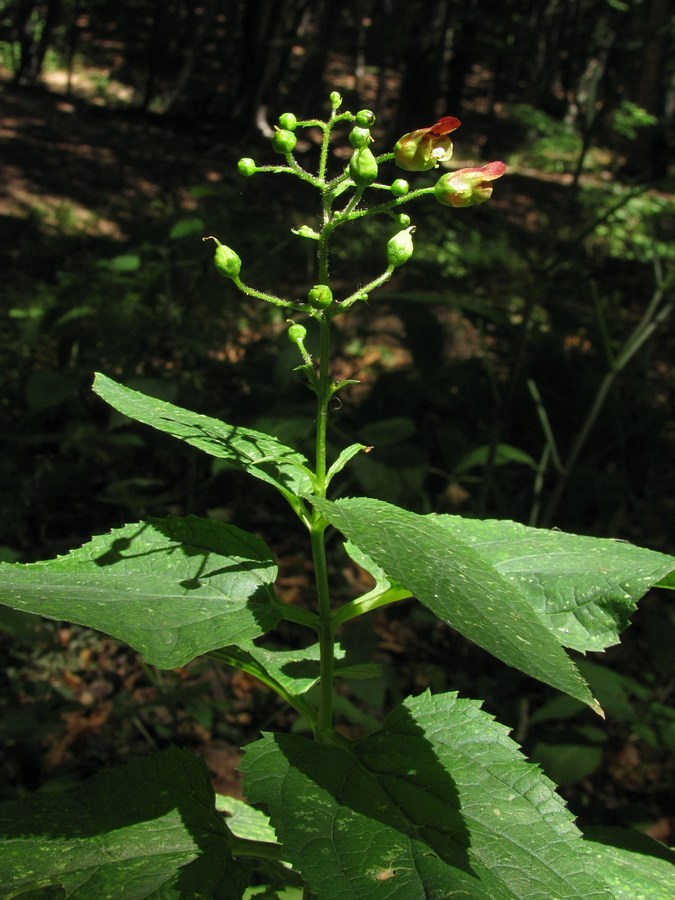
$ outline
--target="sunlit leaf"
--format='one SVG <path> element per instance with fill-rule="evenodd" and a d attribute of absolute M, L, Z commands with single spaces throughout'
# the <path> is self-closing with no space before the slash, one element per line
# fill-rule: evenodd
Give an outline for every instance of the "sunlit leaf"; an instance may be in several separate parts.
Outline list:
<path fill-rule="evenodd" d="M 127 526 L 98 537 L 64 557 L 28 564 L 0 564 L 0 602 L 10 607 L 95 628 L 131 644 L 149 663 L 162 667 L 179 667 L 197 656 L 224 645 L 255 637 L 275 626 L 279 619 L 272 588 L 278 570 L 264 541 L 233 526 L 196 517 L 170 518 Z"/>
<path fill-rule="evenodd" d="M 479 708 L 479 703 L 452 695 L 425 695 L 408 699 L 391 713 L 380 731 L 345 746 L 322 745 L 296 735 L 267 735 L 246 749 L 243 766 L 248 801 L 266 806 L 284 853 L 322 900 L 387 898 L 393 900 L 427 897 L 465 896 L 487 900 L 506 898 L 612 900 L 583 854 L 581 836 L 549 780 L 532 764 L 527 763 L 505 729 Z"/>

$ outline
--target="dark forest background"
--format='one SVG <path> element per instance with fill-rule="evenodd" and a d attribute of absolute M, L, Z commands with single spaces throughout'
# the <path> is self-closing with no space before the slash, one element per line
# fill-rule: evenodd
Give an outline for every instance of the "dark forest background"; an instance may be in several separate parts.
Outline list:
<path fill-rule="evenodd" d="M 283 595 L 302 603 L 310 590 L 303 534 L 290 533 L 281 507 L 235 474 L 128 423 L 96 401 L 89 389 L 94 370 L 198 411 L 269 431 L 304 450 L 312 424 L 311 398 L 296 377 L 281 315 L 243 299 L 214 273 L 204 234 L 216 234 L 241 253 L 250 283 L 302 295 L 314 281 L 311 252 L 289 232 L 315 215 L 310 198 L 283 179 L 237 176 L 239 156 L 273 162 L 269 137 L 280 113 L 327 116 L 329 92 L 340 90 L 346 108 L 375 110 L 375 151 L 385 152 L 401 134 L 449 114 L 460 117 L 453 167 L 503 159 L 509 167 L 488 205 L 466 210 L 417 207 L 417 253 L 386 291 L 339 323 L 336 370 L 360 381 L 333 416 L 335 446 L 359 439 L 377 450 L 353 465 L 343 491 L 374 496 L 419 510 L 487 516 L 628 540 L 675 553 L 674 288 L 675 188 L 672 163 L 675 86 L 672 0 L 445 0 L 389 2 L 100 0 L 0 1 L 0 218 L 1 310 L 0 559 L 30 561 L 63 553 L 95 534 L 142 516 L 195 513 L 220 517 L 261 532 L 279 554 Z M 481 697 L 561 785 L 578 816 L 641 825 L 660 838 L 672 837 L 675 615 L 657 591 L 644 602 L 622 646 L 583 663 L 596 694 L 608 709 L 608 727 L 601 730 L 578 709 L 504 669 L 409 606 L 376 620 L 372 641 L 399 677 L 344 699 L 344 730 L 368 729 L 401 692 L 453 688 Z M 233 748 L 284 718 L 271 697 L 241 674 L 223 679 L 204 662 L 172 674 L 149 671 L 116 642 L 84 631 L 2 614 L 0 648 L 5 665 L 2 765 L 9 794 L 78 779 L 129 754 L 177 740 L 204 752 L 229 789 Z M 366 223 L 335 248 L 334 273 L 338 287 L 379 273 L 387 226 Z M 298 158 L 310 166 L 317 146 L 310 132 L 298 144 Z M 345 592 L 363 575 L 347 567 Z M 345 165 L 347 135 L 332 164 Z"/>

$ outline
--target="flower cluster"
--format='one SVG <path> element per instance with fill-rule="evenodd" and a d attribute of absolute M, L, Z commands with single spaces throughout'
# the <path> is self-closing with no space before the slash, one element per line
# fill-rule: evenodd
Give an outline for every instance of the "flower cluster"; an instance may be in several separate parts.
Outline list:
<path fill-rule="evenodd" d="M 494 181 L 505 173 L 506 165 L 500 161 L 444 172 L 434 185 L 412 188 L 405 178 L 396 178 L 389 184 L 380 182 L 380 165 L 393 159 L 398 167 L 406 172 L 427 172 L 449 162 L 453 154 L 452 133 L 461 126 L 460 120 L 452 116 L 444 116 L 430 126 L 416 129 L 404 135 L 396 142 L 393 151 L 376 156 L 371 149 L 376 118 L 372 110 L 362 109 L 355 113 L 339 111 L 343 100 L 336 91 L 331 96 L 331 116 L 327 122 L 312 119 L 300 121 L 294 113 L 281 113 L 272 140 L 273 150 L 285 159 L 283 164 L 259 165 L 248 156 L 239 160 L 238 171 L 246 179 L 261 172 L 286 173 L 301 179 L 321 192 L 323 213 L 321 225 L 316 227 L 305 224 L 290 229 L 296 236 L 317 242 L 318 271 L 319 279 L 303 299 L 284 298 L 249 286 L 240 277 L 242 262 L 237 252 L 214 237 L 204 238 L 215 242 L 214 262 L 218 271 L 245 294 L 283 308 L 325 321 L 368 297 L 369 293 L 386 282 L 397 268 L 408 262 L 413 254 L 413 235 L 415 228 L 401 206 L 424 196 L 433 196 L 444 206 L 460 208 L 481 204 L 491 197 Z M 394 219 L 399 229 L 388 242 L 386 250 L 387 267 L 385 271 L 344 298 L 334 297 L 328 282 L 328 243 L 334 231 L 353 219 L 384 213 Z M 327 177 L 328 148 L 332 130 L 340 123 L 350 123 L 349 141 L 353 151 L 343 173 L 334 178 Z M 320 127 L 323 136 L 319 167 L 315 174 L 303 168 L 294 155 L 298 143 L 296 132 L 300 129 Z M 289 335 L 301 350 L 306 365 L 312 363 L 302 343 L 304 326 L 292 323 Z M 365 191 L 389 191 L 388 199 L 369 208 L 362 206 Z M 343 205 L 341 209 L 333 208 L 336 201 Z"/>
<path fill-rule="evenodd" d="M 427 171 L 448 161 L 452 157 L 453 145 L 448 135 L 460 126 L 460 121 L 453 117 L 443 117 L 430 127 L 418 129 L 403 136 L 396 144 L 394 150 L 394 158 L 397 165 L 407 171 Z M 434 187 L 434 195 L 441 204 L 457 208 L 477 205 L 484 202 L 490 198 L 493 187 L 491 182 L 503 175 L 507 169 L 502 161 L 493 161 L 483 166 L 460 169 L 442 176 Z"/>

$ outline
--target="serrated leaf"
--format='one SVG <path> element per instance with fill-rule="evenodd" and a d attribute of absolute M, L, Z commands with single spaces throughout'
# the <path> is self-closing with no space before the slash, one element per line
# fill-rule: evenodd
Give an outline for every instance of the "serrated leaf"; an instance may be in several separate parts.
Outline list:
<path fill-rule="evenodd" d="M 312 493 L 311 472 L 305 467 L 306 457 L 281 443 L 271 436 L 251 429 L 229 425 L 213 418 L 192 412 L 125 387 L 97 372 L 93 386 L 93 391 L 114 408 L 128 417 L 171 435 L 217 458 L 225 459 L 255 477 L 276 487 L 289 499 Z"/>
<path fill-rule="evenodd" d="M 457 895 L 498 900 L 502 898 L 610 900 L 611 896 L 584 858 L 581 836 L 550 781 L 532 764 L 527 763 L 505 729 L 479 708 L 479 703 L 449 694 L 425 695 L 408 699 L 389 716 L 380 731 L 346 746 L 321 745 L 296 735 L 267 735 L 246 749 L 243 766 L 248 801 L 266 805 L 284 852 L 322 900 L 337 898 L 406 900 Z"/>
<path fill-rule="evenodd" d="M 215 799 L 217 811 L 227 813 L 227 826 L 234 835 L 243 839 L 273 843 L 277 842 L 275 831 L 270 824 L 268 816 L 239 799 L 231 796 L 217 795 Z"/>
<path fill-rule="evenodd" d="M 675 896 L 675 851 L 635 831 L 613 827 L 590 828 L 585 834 L 584 849 L 589 860 L 599 874 L 606 882 L 617 900 L 664 900 Z"/>
<path fill-rule="evenodd" d="M 313 501 L 330 522 L 372 559 L 392 578 L 444 621 L 506 663 L 567 693 L 599 711 L 598 705 L 578 671 L 557 640 L 517 587 L 508 581 L 466 542 L 452 535 L 441 517 L 416 515 L 381 501 L 366 499 L 347 499 L 334 502 L 319 500 Z"/>
<path fill-rule="evenodd" d="M 669 573 L 675 572 L 675 557 L 635 546 L 627 542 L 569 534 L 558 531 L 528 527 L 512 521 L 478 520 L 443 515 L 434 518 L 456 539 L 470 546 L 524 596 L 564 646 L 581 651 L 600 650 L 618 642 L 620 632 L 626 627 L 639 599 Z"/>
<path fill-rule="evenodd" d="M 33 896 L 62 896 L 80 900 L 124 898 L 124 900 L 198 898 L 227 900 L 240 898 L 246 885 L 245 872 L 233 860 L 228 849 L 227 832 L 221 816 L 215 810 L 213 794 L 204 763 L 186 751 L 173 748 L 99 776 L 73 791 L 35 794 L 29 798 L 0 806 L 0 879 L 4 897 Z"/>
<path fill-rule="evenodd" d="M 0 564 L 0 603 L 57 620 L 67 620 L 103 631 L 130 644 L 150 663 L 161 667 L 177 667 L 214 648 L 256 637 L 274 627 L 279 619 L 272 588 L 278 570 L 264 541 L 235 527 L 193 516 L 183 519 L 171 517 L 128 526 L 97 537 L 77 550 L 57 559 L 27 564 Z"/>

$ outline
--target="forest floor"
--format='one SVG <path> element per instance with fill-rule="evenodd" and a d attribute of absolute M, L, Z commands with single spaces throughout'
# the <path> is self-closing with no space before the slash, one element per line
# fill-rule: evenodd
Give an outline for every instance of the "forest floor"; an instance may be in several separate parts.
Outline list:
<path fill-rule="evenodd" d="M 185 132 L 178 123 L 108 108 L 45 90 L 20 90 L 5 84 L 0 90 L 0 255 L 2 270 L 49 277 L 52 260 L 31 252 L 32 243 L 63 235 L 124 247 L 142 240 L 148 224 L 193 213 L 198 205 L 189 190 L 196 185 L 219 185 L 245 145 L 212 131 Z M 277 701 L 245 674 L 223 678 L 204 662 L 172 673 L 149 672 L 132 653 L 112 640 L 71 626 L 47 626 L 36 641 L 42 655 L 25 654 L 17 682 L 28 724 L 37 680 L 51 689 L 50 713 L 37 743 L 17 734 L 17 755 L 2 767 L 26 791 L 48 780 L 67 782 L 96 772 L 100 767 L 178 738 L 204 754 L 220 793 L 236 793 L 239 789 L 234 769 L 238 756 L 237 745 L 255 735 L 262 720 L 265 726 L 290 724 Z M 673 839 L 673 815 L 659 805 L 675 784 L 675 768 L 629 732 L 615 731 L 600 771 L 566 791 L 578 814 L 586 808 L 592 821 L 601 807 L 622 811 L 634 804 L 647 819 L 643 823 L 655 838 Z M 410 691 L 427 687 L 433 665 L 448 652 L 464 654 L 470 667 L 483 664 L 428 622 L 418 624 L 402 615 L 376 621 L 379 660 L 402 668 Z M 507 205 L 520 226 L 536 230 L 539 219 L 560 204 L 567 187 L 566 178 L 528 175 L 503 190 L 499 203 Z M 278 588 L 289 599 L 310 589 L 310 574 L 292 541 L 278 545 L 283 569 Z M 455 353 L 474 352 L 475 333 L 467 330 Z M 344 376 L 370 378 L 368 371 L 356 372 L 343 360 Z M 226 724 L 214 739 L 214 718 L 223 714 Z M 383 317 L 383 331 L 397 327 Z M 406 365 L 410 358 L 402 354 L 399 364 Z M 359 578 L 355 569 L 347 577 Z"/>

